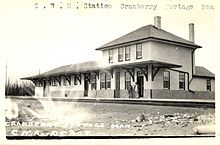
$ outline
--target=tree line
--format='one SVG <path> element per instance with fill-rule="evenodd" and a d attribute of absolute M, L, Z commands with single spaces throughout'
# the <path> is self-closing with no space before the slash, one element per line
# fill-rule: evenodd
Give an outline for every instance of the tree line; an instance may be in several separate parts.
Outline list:
<path fill-rule="evenodd" d="M 28 81 L 24 81 L 20 82 L 16 81 L 17 82 L 13 82 L 9 80 L 8 80 L 5 85 L 5 95 L 8 96 L 33 96 L 35 92 L 34 84 L 32 82 Z"/>

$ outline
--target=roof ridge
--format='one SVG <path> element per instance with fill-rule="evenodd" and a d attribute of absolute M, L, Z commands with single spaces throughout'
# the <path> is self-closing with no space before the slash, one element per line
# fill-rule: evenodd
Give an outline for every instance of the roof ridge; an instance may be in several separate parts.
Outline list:
<path fill-rule="evenodd" d="M 167 33 L 169 33 L 169 34 L 184 40 L 190 42 L 188 43 L 192 43 L 196 45 L 195 43 L 191 41 L 181 37 L 177 35 L 167 31 L 163 29 L 159 29 Z"/>
<path fill-rule="evenodd" d="M 161 39 L 162 40 L 175 42 L 181 44 L 185 44 L 193 47 L 200 48 L 202 47 L 198 45 L 193 42 L 181 37 L 174 34 L 163 29 L 159 28 L 156 27 L 151 24 L 148 25 L 146 25 L 132 31 L 105 44 L 97 48 L 96 50 L 108 49 L 110 47 L 115 47 L 118 45 L 123 45 L 130 42 L 133 42 L 141 40 L 145 40 L 149 38 Z"/>
<path fill-rule="evenodd" d="M 144 28 L 145 27 L 149 26 L 147 25 L 143 25 L 145 26 L 142 26 L 130 32 L 120 36 L 117 38 L 105 44 L 100 47 L 99 48 L 103 47 L 108 44 L 117 40 L 130 34 L 135 32 L 136 31 L 137 31 Z M 97 49 L 98 49 L 98 48 L 97 47 Z"/>

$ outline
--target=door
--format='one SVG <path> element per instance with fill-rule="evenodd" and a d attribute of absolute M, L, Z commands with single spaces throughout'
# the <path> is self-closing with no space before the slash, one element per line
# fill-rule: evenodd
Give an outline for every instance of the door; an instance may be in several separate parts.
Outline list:
<path fill-rule="evenodd" d="M 85 97 L 88 96 L 89 83 L 87 78 L 85 78 L 84 81 L 84 95 Z"/>
<path fill-rule="evenodd" d="M 137 76 L 137 85 L 138 95 L 139 97 L 143 97 L 144 96 L 143 92 L 144 94 L 144 80 L 143 76 Z"/>
<path fill-rule="evenodd" d="M 116 78 L 115 82 L 116 81 L 115 83 L 116 87 L 115 85 L 116 90 L 115 88 L 115 93 L 114 97 L 116 98 L 120 98 L 120 72 L 116 72 L 116 77 L 114 78 Z"/>

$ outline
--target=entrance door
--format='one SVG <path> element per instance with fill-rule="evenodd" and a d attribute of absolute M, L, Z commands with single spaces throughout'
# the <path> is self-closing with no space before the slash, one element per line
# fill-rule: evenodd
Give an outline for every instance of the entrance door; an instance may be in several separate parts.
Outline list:
<path fill-rule="evenodd" d="M 49 84 L 45 79 L 43 82 L 43 97 L 45 97 L 49 96 Z"/>
<path fill-rule="evenodd" d="M 144 80 L 143 76 L 137 76 L 137 85 L 138 93 L 139 97 L 143 97 L 144 89 Z"/>
<path fill-rule="evenodd" d="M 115 82 L 116 81 L 115 83 L 116 87 L 115 85 L 116 90 L 115 88 L 115 93 L 114 97 L 116 98 L 120 98 L 120 72 L 116 72 L 116 78 Z"/>
<path fill-rule="evenodd" d="M 85 97 L 88 96 L 89 83 L 87 78 L 84 78 L 84 95 Z"/>

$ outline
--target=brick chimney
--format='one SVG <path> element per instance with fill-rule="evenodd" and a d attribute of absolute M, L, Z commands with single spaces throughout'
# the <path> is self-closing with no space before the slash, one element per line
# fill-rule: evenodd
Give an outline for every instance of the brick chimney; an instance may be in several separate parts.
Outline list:
<path fill-rule="evenodd" d="M 195 24 L 191 23 L 189 25 L 189 41 L 195 42 L 194 41 L 194 25 Z"/>
<path fill-rule="evenodd" d="M 154 19 L 154 26 L 159 29 L 161 29 L 161 17 L 159 16 L 155 16 Z"/>

